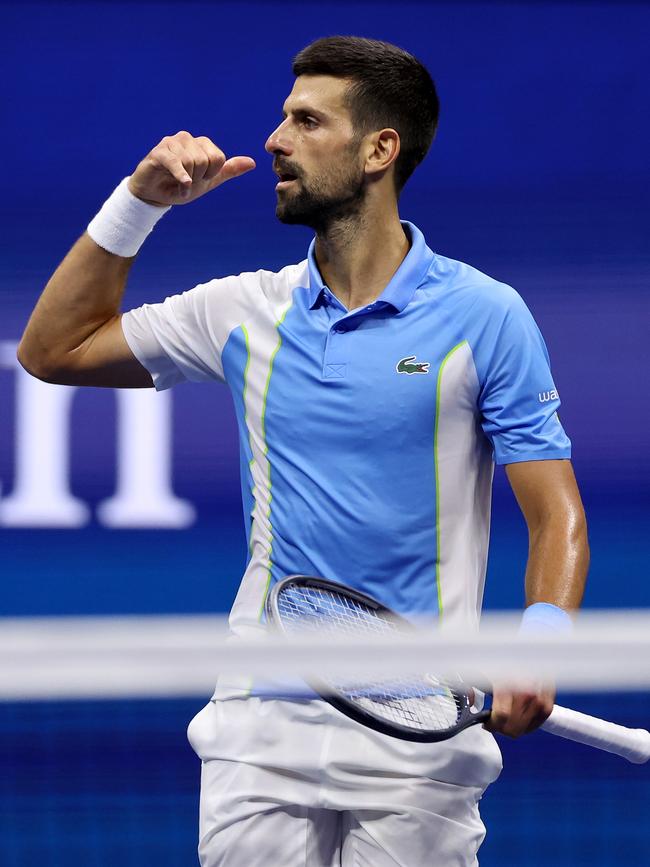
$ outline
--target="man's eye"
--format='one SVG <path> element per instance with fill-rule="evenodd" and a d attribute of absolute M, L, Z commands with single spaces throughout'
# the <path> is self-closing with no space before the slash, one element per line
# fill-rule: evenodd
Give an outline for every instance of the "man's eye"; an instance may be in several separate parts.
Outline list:
<path fill-rule="evenodd" d="M 311 117 L 306 117 L 304 118 L 303 119 L 303 125 L 304 125 L 308 128 L 315 128 L 318 124 L 317 120 Z"/>

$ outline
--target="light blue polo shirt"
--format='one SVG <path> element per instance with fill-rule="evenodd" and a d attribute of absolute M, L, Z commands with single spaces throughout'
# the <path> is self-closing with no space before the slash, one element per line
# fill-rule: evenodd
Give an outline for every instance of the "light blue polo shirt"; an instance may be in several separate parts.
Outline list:
<path fill-rule="evenodd" d="M 404 228 L 411 242 L 409 253 L 378 299 L 364 308 L 348 311 L 324 284 L 316 263 L 313 242 L 306 260 L 276 272 L 261 271 L 212 280 L 184 293 L 124 314 L 124 334 L 134 354 L 150 372 L 159 390 L 184 380 L 215 380 L 227 383 L 233 395 L 239 428 L 243 504 L 249 550 L 247 567 L 231 613 L 231 626 L 236 633 L 261 623 L 268 587 L 292 572 L 319 575 L 358 588 L 406 616 L 427 614 L 451 623 L 476 623 L 480 612 L 487 560 L 493 464 L 570 458 L 570 443 L 556 415 L 560 403 L 543 338 L 526 306 L 516 291 L 467 265 L 432 252 L 417 227 L 405 221 Z"/>

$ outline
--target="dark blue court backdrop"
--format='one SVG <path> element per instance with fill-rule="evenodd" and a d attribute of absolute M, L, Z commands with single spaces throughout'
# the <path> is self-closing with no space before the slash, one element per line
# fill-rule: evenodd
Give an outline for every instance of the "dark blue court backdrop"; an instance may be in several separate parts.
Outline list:
<path fill-rule="evenodd" d="M 215 276 L 263 267 L 273 269 L 305 257 L 309 231 L 280 225 L 274 220 L 274 179 L 263 146 L 292 84 L 290 57 L 314 37 L 336 33 L 360 34 L 395 41 L 423 59 L 437 81 L 442 107 L 438 140 L 402 195 L 401 214 L 421 226 L 433 250 L 470 263 L 517 288 L 531 308 L 547 340 L 590 525 L 592 564 L 587 606 L 648 606 L 646 555 L 649 524 L 649 278 L 650 272 L 648 58 L 650 7 L 642 3 L 288 3 L 85 3 L 0 3 L 0 147 L 2 152 L 0 198 L 0 614 L 224 611 L 234 597 L 244 559 L 235 432 L 229 395 L 223 387 L 183 385 L 163 407 L 171 420 L 170 439 L 156 446 L 170 463 L 162 519 L 147 502 L 137 502 L 138 479 L 121 478 L 127 492 L 115 500 L 117 469 L 134 442 L 146 442 L 148 417 L 96 389 L 75 393 L 68 406 L 62 392 L 36 392 L 14 366 L 13 346 L 46 279 L 112 189 L 163 136 L 181 129 L 209 136 L 229 154 L 249 154 L 258 161 L 258 170 L 165 217 L 141 253 L 129 283 L 126 306 L 153 301 Z M 527 541 L 523 522 L 500 471 L 496 480 L 492 544 L 486 598 L 489 607 L 520 607 Z M 537 864 L 533 854 L 513 856 L 504 837 L 502 849 L 492 851 L 493 864 Z M 555 863 L 622 864 L 606 849 Z M 544 792 L 526 789 L 531 804 L 544 797 L 547 823 L 559 790 Z M 110 864 L 81 846 L 80 864 Z M 5 864 L 45 863 L 21 852 Z M 600 765 L 594 776 L 614 779 L 613 764 Z M 118 445 L 116 427 L 121 418 L 127 441 Z M 71 854 L 46 863 L 77 864 Z M 537 828 L 531 807 L 528 831 Z M 630 826 L 620 832 L 630 845 Z"/>
<path fill-rule="evenodd" d="M 233 597 L 244 558 L 234 428 L 229 394 L 224 387 L 184 385 L 172 393 L 171 473 L 175 495 L 196 511 L 184 530 L 134 529 L 107 528 L 98 505 L 112 496 L 116 482 L 115 400 L 106 391 L 76 393 L 70 405 L 69 464 L 64 485 L 84 513 L 76 528 L 56 529 L 57 509 L 35 529 L 36 482 L 15 501 L 20 448 L 24 475 L 37 464 L 38 443 L 29 444 L 27 427 L 50 426 L 49 416 L 23 418 L 17 409 L 20 378 L 11 362 L 11 349 L 45 280 L 112 188 L 162 136 L 182 128 L 212 137 L 228 154 L 250 154 L 258 161 L 257 171 L 166 217 L 142 252 L 130 278 L 126 306 L 156 300 L 208 278 L 260 267 L 275 268 L 304 257 L 309 231 L 280 225 L 274 218 L 274 178 L 263 145 L 292 83 L 290 57 L 317 35 L 346 32 L 385 38 L 409 48 L 428 65 L 438 84 L 442 105 L 439 134 L 427 161 L 416 171 L 403 196 L 401 214 L 421 226 L 435 251 L 466 261 L 516 287 L 527 301 L 545 334 L 563 404 L 561 416 L 574 444 L 574 463 L 590 518 L 593 565 L 586 603 L 598 606 L 648 604 L 642 548 L 648 519 L 649 429 L 648 373 L 649 271 L 647 56 L 650 10 L 643 4 L 373 3 L 278 3 L 1 3 L 2 57 L 2 163 L 0 365 L 0 529 L 5 570 L 0 610 L 11 613 L 225 610 Z M 526 542 L 522 520 L 498 471 L 487 605 L 520 606 Z"/>

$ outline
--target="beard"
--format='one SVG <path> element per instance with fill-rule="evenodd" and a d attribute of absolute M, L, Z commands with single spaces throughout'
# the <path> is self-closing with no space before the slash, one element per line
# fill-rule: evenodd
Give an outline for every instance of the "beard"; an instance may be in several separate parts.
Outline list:
<path fill-rule="evenodd" d="M 362 169 L 355 164 L 350 164 L 327 176 L 319 174 L 308 181 L 298 176 L 295 182 L 297 191 L 279 191 L 276 216 L 282 223 L 304 225 L 313 229 L 319 234 L 324 233 L 335 223 L 354 219 L 361 211 L 367 192 L 365 175 Z"/>

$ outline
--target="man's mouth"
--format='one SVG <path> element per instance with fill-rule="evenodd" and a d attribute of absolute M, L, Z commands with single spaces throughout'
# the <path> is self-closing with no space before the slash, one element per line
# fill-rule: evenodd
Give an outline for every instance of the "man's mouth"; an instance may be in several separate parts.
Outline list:
<path fill-rule="evenodd" d="M 298 179 L 296 175 L 290 172 L 286 171 L 276 171 L 277 176 L 278 174 L 279 180 L 276 186 L 276 190 L 283 189 L 287 187 L 292 183 Z"/>

